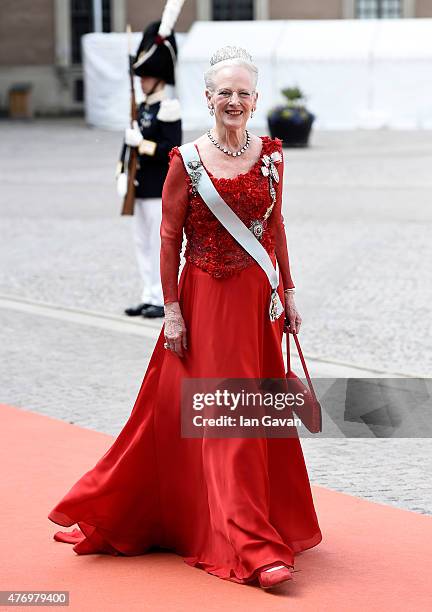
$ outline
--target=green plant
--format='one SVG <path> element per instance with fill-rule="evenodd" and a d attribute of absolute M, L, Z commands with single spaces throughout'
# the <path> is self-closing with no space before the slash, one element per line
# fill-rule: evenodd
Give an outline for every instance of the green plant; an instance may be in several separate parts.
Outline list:
<path fill-rule="evenodd" d="M 305 109 L 305 104 L 306 98 L 305 96 L 299 87 L 290 87 L 282 90 L 281 92 L 286 99 L 287 106 L 292 108 L 293 107 Z"/>

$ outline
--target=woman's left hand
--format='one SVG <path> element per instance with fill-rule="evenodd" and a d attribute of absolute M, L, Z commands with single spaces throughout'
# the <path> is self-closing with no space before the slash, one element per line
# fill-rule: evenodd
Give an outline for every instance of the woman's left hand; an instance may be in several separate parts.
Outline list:
<path fill-rule="evenodd" d="M 300 315 L 297 310 L 294 299 L 294 295 L 285 293 L 285 318 L 284 331 L 298 334 L 300 330 L 302 319 Z"/>

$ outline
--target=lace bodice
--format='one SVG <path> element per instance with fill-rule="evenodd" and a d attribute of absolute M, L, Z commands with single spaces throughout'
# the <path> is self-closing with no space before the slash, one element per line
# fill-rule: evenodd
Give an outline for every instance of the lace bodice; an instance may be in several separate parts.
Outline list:
<path fill-rule="evenodd" d="M 217 278 L 227 277 L 256 262 L 236 241 L 213 214 L 193 187 L 191 180 L 185 168 L 178 147 L 174 147 L 169 154 L 170 166 L 162 195 L 163 211 L 161 230 L 162 247 L 161 252 L 161 274 L 165 303 L 177 300 L 177 281 L 179 255 L 183 227 L 187 240 L 184 258 Z M 282 141 L 264 136 L 260 157 L 248 172 L 239 174 L 233 178 L 215 178 L 207 167 L 206 170 L 217 190 L 225 201 L 249 228 L 256 219 L 262 222 L 264 230 L 260 238 L 261 244 L 273 258 L 277 256 L 285 288 L 294 286 L 290 274 L 283 219 L 281 212 L 283 173 Z M 173 265 L 178 267 L 174 280 Z M 271 191 L 272 185 L 275 190 L 272 197 Z"/>

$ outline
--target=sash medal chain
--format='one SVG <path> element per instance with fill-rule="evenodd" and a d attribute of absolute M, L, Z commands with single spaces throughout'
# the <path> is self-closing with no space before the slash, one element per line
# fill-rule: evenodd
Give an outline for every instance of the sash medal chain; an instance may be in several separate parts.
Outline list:
<path fill-rule="evenodd" d="M 274 180 L 277 184 L 279 181 L 279 174 L 275 164 L 281 162 L 282 158 L 279 151 L 275 151 L 270 155 L 264 155 L 261 159 L 263 163 L 261 170 L 262 174 L 269 179 L 269 190 L 271 198 L 271 204 L 268 208 L 262 220 L 260 219 L 253 220 L 249 228 L 254 234 L 257 239 L 261 239 L 265 228 L 265 224 L 273 209 L 276 199 L 276 190 L 273 184 Z"/>
<path fill-rule="evenodd" d="M 279 183 L 279 174 L 275 164 L 282 162 L 282 157 L 279 151 L 275 151 L 269 155 L 264 155 L 262 158 L 263 164 L 261 167 L 262 174 L 269 179 L 269 190 L 272 202 L 265 214 L 262 222 L 259 220 L 254 221 L 252 225 L 258 226 L 261 232 L 259 237 L 261 237 L 264 230 L 264 224 L 270 215 L 276 201 L 276 190 L 272 181 Z M 269 313 L 271 322 L 276 321 L 284 311 L 284 308 L 281 302 L 276 288 L 273 288 L 271 295 Z"/>

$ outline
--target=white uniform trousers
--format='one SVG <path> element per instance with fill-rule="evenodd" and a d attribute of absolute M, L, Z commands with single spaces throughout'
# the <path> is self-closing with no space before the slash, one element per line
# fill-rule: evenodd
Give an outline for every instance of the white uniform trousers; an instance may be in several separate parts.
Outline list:
<path fill-rule="evenodd" d="M 136 256 L 143 284 L 143 289 L 141 298 L 141 302 L 163 307 L 164 302 L 160 277 L 160 249 L 161 245 L 160 236 L 160 228 L 162 216 L 162 202 L 161 198 L 147 198 L 143 199 L 137 198 L 135 200 L 133 226 Z"/>

